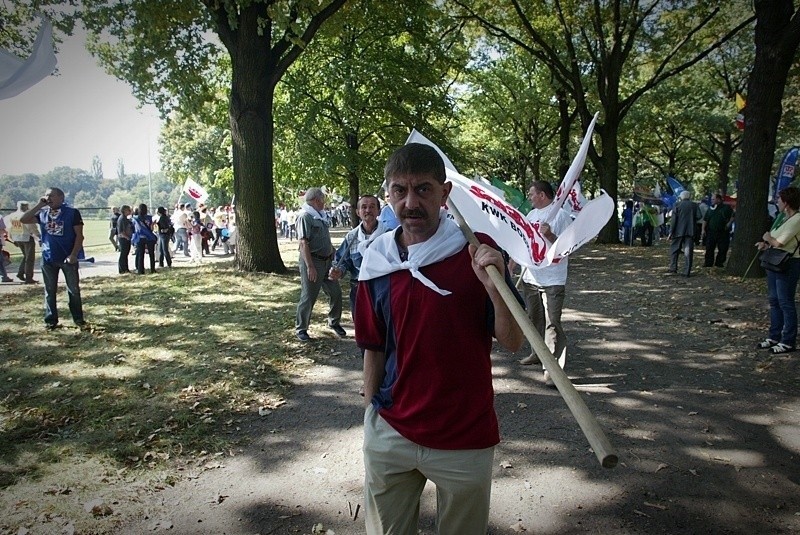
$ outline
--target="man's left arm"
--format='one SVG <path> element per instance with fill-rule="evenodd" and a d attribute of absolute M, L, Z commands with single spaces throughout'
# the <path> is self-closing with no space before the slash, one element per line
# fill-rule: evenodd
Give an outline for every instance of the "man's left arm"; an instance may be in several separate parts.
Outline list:
<path fill-rule="evenodd" d="M 78 255 L 82 247 L 84 241 L 83 226 L 83 222 L 78 211 L 76 211 L 76 223 L 72 226 L 75 233 L 75 239 L 71 253 L 67 259 L 68 263 L 76 263 L 77 261 Z"/>
<path fill-rule="evenodd" d="M 508 350 L 514 352 L 520 349 L 524 337 L 521 329 L 505 301 L 486 270 L 489 265 L 494 265 L 502 277 L 505 272 L 505 264 L 501 252 L 488 245 L 482 244 L 478 247 L 469 245 L 469 251 L 472 257 L 472 265 L 474 272 L 486 289 L 494 308 L 494 334 L 499 343 Z"/>

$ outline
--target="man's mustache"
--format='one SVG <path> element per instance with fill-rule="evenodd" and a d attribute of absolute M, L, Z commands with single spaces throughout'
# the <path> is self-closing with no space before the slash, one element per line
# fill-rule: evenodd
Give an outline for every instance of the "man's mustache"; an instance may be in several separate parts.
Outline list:
<path fill-rule="evenodd" d="M 404 210 L 401 214 L 401 218 L 414 217 L 424 217 L 427 215 L 424 211 L 416 209 L 417 210 Z"/>

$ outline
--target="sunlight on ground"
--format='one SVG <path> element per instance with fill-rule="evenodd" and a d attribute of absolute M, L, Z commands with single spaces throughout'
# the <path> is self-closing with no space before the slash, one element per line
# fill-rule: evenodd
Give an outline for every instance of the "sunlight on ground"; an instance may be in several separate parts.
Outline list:
<path fill-rule="evenodd" d="M 187 300 L 197 304 L 221 305 L 226 304 L 251 302 L 255 300 L 250 296 L 241 294 L 237 295 L 237 294 L 210 293 L 208 294 L 198 294 L 187 296 Z"/>
<path fill-rule="evenodd" d="M 569 318 L 570 322 L 580 322 L 599 327 L 621 327 L 622 325 L 621 321 L 607 316 L 571 309 L 565 307 L 563 311 L 564 316 Z"/>
<path fill-rule="evenodd" d="M 726 449 L 695 447 L 687 447 L 683 449 L 687 456 L 700 460 L 716 462 L 733 465 L 732 466 L 749 468 L 762 467 L 767 465 L 766 461 L 761 453 L 752 450 L 734 449 Z"/>
<path fill-rule="evenodd" d="M 141 370 L 130 366 L 118 365 L 112 365 L 88 368 L 82 361 L 77 361 L 73 363 L 65 363 L 49 366 L 35 366 L 27 368 L 31 373 L 56 378 L 60 377 L 67 380 L 82 378 L 130 378 L 140 374 Z M 57 381 L 47 385 L 43 385 L 42 390 L 46 391 L 54 387 L 62 386 Z"/>

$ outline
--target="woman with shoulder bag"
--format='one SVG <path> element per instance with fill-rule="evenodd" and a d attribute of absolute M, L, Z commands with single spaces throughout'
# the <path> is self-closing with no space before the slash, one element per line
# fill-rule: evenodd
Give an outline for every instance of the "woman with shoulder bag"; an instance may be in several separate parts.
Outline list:
<path fill-rule="evenodd" d="M 797 214 L 800 209 L 800 190 L 796 187 L 789 187 L 779 191 L 777 205 L 780 211 L 770 230 L 763 235 L 763 241 L 755 245 L 761 252 L 772 248 L 787 252 L 790 256 L 785 265 L 785 270 L 781 271 L 766 270 L 770 314 L 770 324 L 768 337 L 756 345 L 760 349 L 770 349 L 773 354 L 781 354 L 795 351 L 796 347 L 798 326 L 795 295 L 800 275 L 800 256 L 798 255 L 800 243 L 800 218 Z"/>

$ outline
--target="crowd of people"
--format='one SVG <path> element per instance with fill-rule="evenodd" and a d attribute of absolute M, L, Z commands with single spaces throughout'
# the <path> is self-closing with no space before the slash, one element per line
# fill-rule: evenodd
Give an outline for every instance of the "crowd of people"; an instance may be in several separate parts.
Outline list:
<path fill-rule="evenodd" d="M 172 267 L 172 257 L 179 253 L 191 258 L 191 263 L 202 264 L 202 258 L 218 248 L 226 255 L 235 254 L 238 237 L 234 207 L 227 205 L 214 208 L 200 204 L 195 211 L 191 204 L 183 203 L 176 204 L 172 214 L 168 214 L 166 208 L 158 206 L 155 218 L 149 214 L 147 205 L 143 203 L 134 208 L 125 204 L 119 208 L 113 208 L 110 217 L 109 239 L 119 253 L 118 270 L 120 274 L 129 273 L 129 257 L 133 249 L 135 257 L 135 267 L 137 274 L 145 274 L 145 254 L 149 261 L 149 273 L 156 273 L 156 262 L 162 267 Z"/>
<path fill-rule="evenodd" d="M 298 238 L 297 220 L 302 214 L 302 207 L 288 207 L 284 204 L 279 204 L 275 211 L 275 218 L 276 226 L 280 238 L 289 239 L 290 241 Z M 324 206 L 320 212 L 321 216 L 326 220 L 331 228 L 334 228 L 342 226 L 349 227 L 351 223 L 350 206 L 348 203 L 342 203 L 333 207 Z"/>
<path fill-rule="evenodd" d="M 487 235 L 478 246 L 471 245 L 444 210 L 452 185 L 446 181 L 442 157 L 430 146 L 410 142 L 393 153 L 385 167 L 386 206 L 374 195 L 361 195 L 355 208 L 359 220 L 336 249 L 330 237 L 335 215 L 342 222 L 350 207 L 326 210 L 324 190 L 312 186 L 305 192 L 305 203 L 295 211 L 280 207 L 275 222 L 283 239 L 298 240 L 301 291 L 295 318 L 295 335 L 303 344 L 310 341 L 311 312 L 321 290 L 328 296 L 327 327 L 341 338 L 349 336 L 342 326 L 342 292 L 339 279 L 350 277 L 350 309 L 363 359 L 365 501 L 367 534 L 414 533 L 419 511 L 419 497 L 428 479 L 436 484 L 438 527 L 444 532 L 485 534 L 488 522 L 494 449 L 500 439 L 492 392 L 491 351 L 493 338 L 514 353 L 524 342 L 521 329 L 486 269 L 491 265 L 504 275 L 504 285 L 527 309 L 529 319 L 563 369 L 569 342 L 561 322 L 569 261 L 521 270 L 522 296 L 518 293 L 510 275 L 516 268 Z M 189 255 L 195 263 L 219 247 L 226 255 L 236 251 L 236 224 L 233 206 L 210 208 L 179 203 L 171 214 L 162 206 L 152 216 L 146 204 L 115 208 L 110 216 L 109 239 L 119 253 L 119 273 L 129 273 L 128 261 L 133 249 L 136 273 L 156 272 L 156 262 L 169 268 L 173 254 Z M 71 316 L 76 325 L 84 327 L 78 269 L 83 241 L 83 221 L 79 211 L 65 204 L 63 191 L 51 187 L 33 208 L 22 202 L 9 235 L 25 256 L 17 278 L 35 283 L 29 262 L 36 242 L 41 239 L 45 302 L 44 321 L 48 330 L 60 327 L 55 295 L 59 271 L 64 273 Z M 646 232 L 665 226 L 666 237 L 671 239 L 669 273 L 677 273 L 680 255 L 685 256 L 681 275 L 691 275 L 695 239 L 703 240 L 706 247 L 705 267 L 724 266 L 735 214 L 719 193 L 704 211 L 684 190 L 664 223 L 646 204 L 637 210 L 630 200 L 622 212 L 623 242 L 630 244 L 638 211 L 645 231 L 643 245 L 652 243 Z M 778 217 L 756 246 L 761 251 L 776 249 L 786 252 L 785 266 L 767 271 L 770 317 L 768 336 L 756 346 L 776 354 L 795 351 L 797 334 L 795 294 L 800 275 L 800 191 L 791 186 L 778 193 Z M 526 216 L 550 244 L 573 223 L 569 213 L 555 206 L 552 184 L 534 180 L 527 194 L 533 208 Z M 540 364 L 538 355 L 532 351 L 519 364 Z"/>

